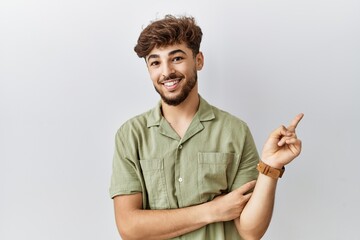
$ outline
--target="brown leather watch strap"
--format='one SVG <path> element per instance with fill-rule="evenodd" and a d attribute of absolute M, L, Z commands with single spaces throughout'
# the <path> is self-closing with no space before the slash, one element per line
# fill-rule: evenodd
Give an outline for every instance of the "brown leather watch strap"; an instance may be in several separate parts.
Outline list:
<path fill-rule="evenodd" d="M 274 168 L 266 164 L 260 160 L 258 164 L 257 165 L 257 170 L 261 173 L 272 178 L 276 179 L 281 178 L 285 170 L 284 166 L 282 169 L 280 169 Z"/>

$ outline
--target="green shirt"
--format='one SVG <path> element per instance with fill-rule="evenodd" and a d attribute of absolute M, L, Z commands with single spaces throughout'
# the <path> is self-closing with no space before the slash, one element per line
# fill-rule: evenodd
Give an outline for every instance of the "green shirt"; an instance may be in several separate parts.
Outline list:
<path fill-rule="evenodd" d="M 199 204 L 210 201 L 220 194 L 229 192 L 256 178 L 258 174 L 256 168 L 259 158 L 253 138 L 247 125 L 241 120 L 209 104 L 201 96 L 199 108 L 183 138 L 180 138 L 161 114 L 161 104 L 147 112 L 129 120 L 121 126 L 116 135 L 116 141 L 110 190 L 110 196 L 131 194 L 141 192 L 143 196 L 143 209 L 170 209 L 181 208 Z M 174 239 L 218 240 L 227 239 L 240 239 L 233 221 L 210 224 L 199 229 Z"/>

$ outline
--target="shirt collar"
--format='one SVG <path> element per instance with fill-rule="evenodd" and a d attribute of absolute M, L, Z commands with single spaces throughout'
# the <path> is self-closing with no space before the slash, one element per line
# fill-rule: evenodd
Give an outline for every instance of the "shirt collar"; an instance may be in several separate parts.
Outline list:
<path fill-rule="evenodd" d="M 209 121 L 214 119 L 215 115 L 213 111 L 212 106 L 199 95 L 200 99 L 200 102 L 198 110 L 196 114 L 195 113 L 195 117 L 198 117 L 199 121 L 203 122 L 204 121 Z M 163 118 L 161 108 L 161 100 L 160 100 L 155 108 L 151 109 L 147 117 L 147 127 L 158 126 L 159 126 L 162 119 Z"/>

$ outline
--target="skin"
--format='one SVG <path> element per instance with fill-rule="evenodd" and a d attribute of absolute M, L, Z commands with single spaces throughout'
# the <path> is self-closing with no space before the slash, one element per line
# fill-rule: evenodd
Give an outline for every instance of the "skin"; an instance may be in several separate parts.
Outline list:
<path fill-rule="evenodd" d="M 156 90 L 162 96 L 162 105 L 163 115 L 171 125 L 181 138 L 183 137 L 195 114 L 198 108 L 199 102 L 197 76 L 197 72 L 202 69 L 204 62 L 203 54 L 200 52 L 195 56 L 189 48 L 184 44 L 177 44 L 171 46 L 160 48 L 154 48 L 146 58 L 147 67 L 151 79 Z M 185 91 L 188 95 L 180 103 L 171 105 L 167 104 L 168 101 L 181 98 Z M 171 88 L 166 87 L 164 83 L 178 80 L 180 81 Z M 188 89 L 191 87 L 190 92 Z"/>
<path fill-rule="evenodd" d="M 118 229 L 122 239 L 169 239 L 193 231 L 211 223 L 234 220 L 235 224 L 240 235 L 245 239 L 260 239 L 267 230 L 272 216 L 277 180 L 264 175 L 260 174 L 257 181 L 252 181 L 229 193 L 217 197 L 212 201 L 198 205 L 179 209 L 163 210 L 142 210 L 142 193 L 114 197 L 115 216 Z M 196 72 L 202 69 L 204 62 L 204 55 L 200 52 L 194 56 L 191 50 L 184 44 L 178 44 L 159 48 L 154 48 L 145 59 L 150 76 L 156 90 L 162 96 L 162 107 L 163 115 L 180 137 L 183 137 L 190 123 L 198 108 L 199 102 L 197 76 Z M 301 153 L 301 142 L 294 131 L 304 114 L 298 114 L 288 127 L 280 126 L 271 133 L 263 148 L 262 155 L 262 161 L 275 168 L 281 168 L 290 162 Z M 253 193 L 246 193 L 252 189 Z"/>
<path fill-rule="evenodd" d="M 241 213 L 240 218 L 235 220 L 235 223 L 239 233 L 244 239 L 260 239 L 265 233 L 270 223 L 273 209 L 276 187 L 278 179 L 274 179 L 262 174 L 259 174 L 253 194 L 246 206 Z M 299 113 L 292 121 L 288 127 L 281 126 L 273 131 L 269 136 L 263 147 L 261 158 L 263 162 L 272 167 L 280 169 L 291 162 L 293 160 L 301 153 L 301 140 L 298 139 L 295 131 L 298 124 L 305 114 Z"/>
<path fill-rule="evenodd" d="M 201 53 L 196 56 L 194 60 L 197 62 L 197 66 L 188 66 L 193 63 L 187 59 L 192 57 L 192 53 L 180 46 L 175 45 L 173 50 L 167 54 L 170 58 L 169 66 L 164 69 L 164 62 L 161 61 L 161 53 L 153 50 L 147 58 L 147 64 L 150 75 L 156 90 L 160 95 L 164 103 L 168 105 L 176 106 L 183 102 L 188 96 L 197 83 L 197 71 L 201 69 L 202 67 L 203 58 Z M 165 85 L 173 82 L 177 84 L 167 87 Z M 170 65 L 180 66 L 178 70 Z"/>

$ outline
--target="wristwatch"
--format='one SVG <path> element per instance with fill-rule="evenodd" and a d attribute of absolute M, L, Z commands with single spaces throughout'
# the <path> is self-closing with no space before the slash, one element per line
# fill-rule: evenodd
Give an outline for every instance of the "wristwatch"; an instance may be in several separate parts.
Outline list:
<path fill-rule="evenodd" d="M 274 168 L 266 164 L 260 160 L 258 164 L 257 165 L 257 170 L 261 173 L 272 178 L 276 179 L 281 178 L 285 170 L 284 166 L 282 169 Z"/>

